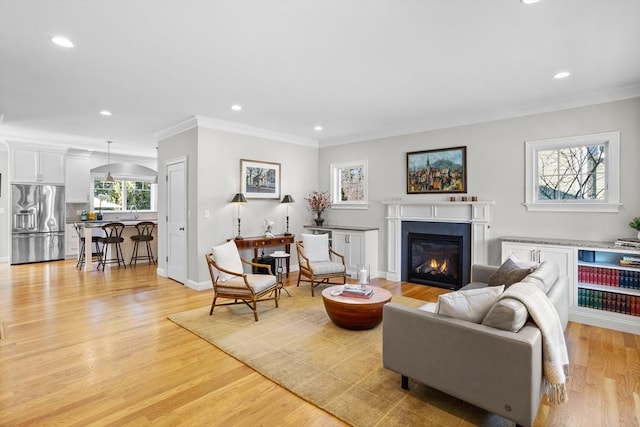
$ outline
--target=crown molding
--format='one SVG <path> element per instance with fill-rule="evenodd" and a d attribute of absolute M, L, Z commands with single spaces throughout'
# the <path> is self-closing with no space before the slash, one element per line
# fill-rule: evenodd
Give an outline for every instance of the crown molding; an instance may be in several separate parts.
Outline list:
<path fill-rule="evenodd" d="M 640 83 L 624 87 L 608 91 L 595 92 L 587 96 L 568 98 L 544 106 L 534 105 L 524 105 L 518 108 L 502 111 L 487 112 L 475 115 L 453 116 L 440 120 L 436 119 L 431 121 L 408 123 L 392 128 L 320 140 L 319 148 L 342 145 L 379 139 L 424 132 L 449 128 L 509 119 L 577 108 L 640 97 Z"/>
<path fill-rule="evenodd" d="M 160 140 L 165 139 L 191 129 L 197 127 L 232 133 L 293 144 L 308 146 L 318 148 L 318 140 L 282 133 L 272 131 L 235 122 L 221 120 L 200 115 L 196 115 L 180 123 L 154 134 L 155 140 Z"/>

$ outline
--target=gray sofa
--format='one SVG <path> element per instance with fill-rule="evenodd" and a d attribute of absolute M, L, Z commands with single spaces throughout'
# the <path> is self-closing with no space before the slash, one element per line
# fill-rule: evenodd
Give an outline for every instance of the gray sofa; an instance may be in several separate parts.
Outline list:
<path fill-rule="evenodd" d="M 517 332 L 511 332 L 390 302 L 383 308 L 383 367 L 401 374 L 401 386 L 406 389 L 410 378 L 513 421 L 518 425 L 531 426 L 535 420 L 542 397 L 543 384 L 541 332 L 530 320 Z M 547 295 L 555 306 L 564 329 L 568 323 L 569 295 L 568 277 L 558 275 L 558 265 L 546 261 L 522 281 L 539 282 L 541 278 L 549 282 L 545 284 L 548 288 Z M 472 282 L 462 289 L 484 287 L 498 267 L 473 265 L 471 275 Z M 544 274 L 535 276 L 541 268 L 545 269 Z"/>

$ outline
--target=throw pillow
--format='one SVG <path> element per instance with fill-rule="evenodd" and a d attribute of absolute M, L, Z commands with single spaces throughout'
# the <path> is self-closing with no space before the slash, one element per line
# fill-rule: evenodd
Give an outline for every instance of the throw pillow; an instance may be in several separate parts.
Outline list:
<path fill-rule="evenodd" d="M 521 268 L 535 268 L 540 264 L 536 261 L 525 261 L 518 259 L 513 253 L 509 255 L 508 259 L 512 260 L 513 262 Z"/>
<path fill-rule="evenodd" d="M 528 318 L 528 312 L 523 303 L 515 299 L 506 297 L 499 300 L 492 306 L 482 322 L 482 324 L 491 327 L 513 332 L 518 332 L 525 324 Z"/>
<path fill-rule="evenodd" d="M 489 278 L 488 282 L 489 286 L 495 286 L 502 285 L 509 286 L 520 281 L 533 271 L 533 268 L 521 268 L 511 259 L 508 258 Z"/>
<path fill-rule="evenodd" d="M 243 267 L 237 247 L 233 240 L 224 244 L 212 247 L 212 254 L 216 264 L 225 269 L 234 272 L 243 273 Z M 219 271 L 219 279 L 222 283 L 234 277 L 238 277 Z"/>
<path fill-rule="evenodd" d="M 305 256 L 309 259 L 310 262 L 315 262 L 330 261 L 329 256 L 328 234 L 322 234 L 315 235 L 309 234 L 302 234 L 303 243 Z"/>
<path fill-rule="evenodd" d="M 479 289 L 474 289 L 463 291 L 458 291 L 446 294 L 440 295 L 438 299 L 437 313 L 443 315 L 469 321 L 475 323 L 480 323 L 494 304 L 500 295 L 504 290 L 504 286 L 495 286 Z"/>
<path fill-rule="evenodd" d="M 557 263 L 550 261 L 543 261 L 538 268 L 533 271 L 528 277 L 528 278 L 537 280 L 542 283 L 543 289 L 542 287 L 543 292 L 547 293 L 551 288 L 556 281 L 559 275 L 559 267 Z"/>

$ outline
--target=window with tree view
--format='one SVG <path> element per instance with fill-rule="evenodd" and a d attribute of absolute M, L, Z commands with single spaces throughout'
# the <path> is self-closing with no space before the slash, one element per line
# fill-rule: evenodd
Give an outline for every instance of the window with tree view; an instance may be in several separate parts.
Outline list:
<path fill-rule="evenodd" d="M 619 197 L 619 132 L 614 132 L 536 141 L 527 141 L 526 146 L 526 206 L 528 210 L 567 211 L 603 211 L 614 212 L 620 208 Z"/>
<path fill-rule="evenodd" d="M 122 180 L 111 181 L 94 180 L 94 209 L 98 209 L 104 211 L 135 211 L 156 210 L 153 185 L 149 182 L 144 181 Z"/>
<path fill-rule="evenodd" d="M 361 208 L 366 208 L 368 201 L 367 174 L 367 160 L 335 163 L 331 164 L 331 188 L 332 206 L 338 208 L 342 207 Z"/>
<path fill-rule="evenodd" d="M 538 151 L 538 199 L 543 200 L 574 199 L 579 200 L 604 200 L 606 195 L 606 176 L 605 171 L 606 145 L 593 145 Z"/>

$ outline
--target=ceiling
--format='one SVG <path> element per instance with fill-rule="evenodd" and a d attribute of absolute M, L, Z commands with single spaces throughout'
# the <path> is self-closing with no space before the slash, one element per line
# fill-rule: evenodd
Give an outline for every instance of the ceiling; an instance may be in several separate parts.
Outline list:
<path fill-rule="evenodd" d="M 0 1 L 0 136 L 5 139 L 59 143 L 66 146 L 106 151 L 106 140 L 113 140 L 112 153 L 155 156 L 157 133 L 199 116 L 264 130 L 310 145 L 323 146 L 640 96 L 640 0 L 545 0 L 529 6 L 517 0 L 343 1 L 53 1 Z M 49 37 L 60 34 L 69 37 L 76 47 L 69 49 L 52 44 Z M 564 69 L 573 75 L 558 81 L 551 77 Z M 242 104 L 243 111 L 231 111 L 231 104 Z M 113 112 L 111 117 L 100 116 L 101 109 Z"/>

